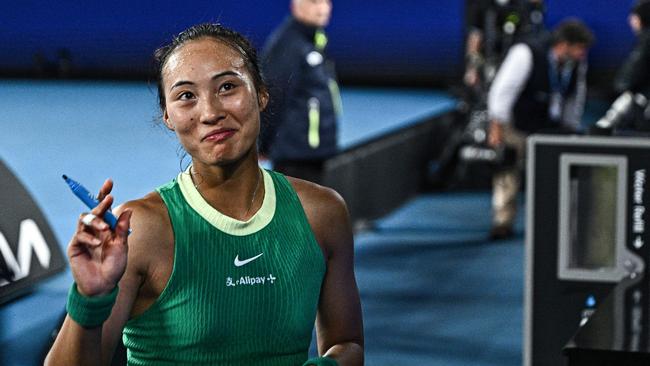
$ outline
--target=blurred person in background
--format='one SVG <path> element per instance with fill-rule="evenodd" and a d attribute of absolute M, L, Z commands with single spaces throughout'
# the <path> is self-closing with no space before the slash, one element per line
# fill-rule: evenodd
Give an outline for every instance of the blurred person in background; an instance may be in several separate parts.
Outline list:
<path fill-rule="evenodd" d="M 473 88 L 488 87 L 504 55 L 512 44 L 530 35 L 538 35 L 544 31 L 544 14 L 545 10 L 543 0 L 476 0 L 467 2 L 467 34 L 465 55 L 466 59 L 466 68 L 463 80 L 466 86 Z"/>
<path fill-rule="evenodd" d="M 591 132 L 595 134 L 612 134 L 616 129 L 616 134 L 637 134 L 642 131 L 646 135 L 650 130 L 650 81 L 650 0 L 639 0 L 634 4 L 628 19 L 630 27 L 638 38 L 638 42 L 618 73 L 614 81 L 614 90 L 619 96 L 606 113 L 594 126 Z"/>
<path fill-rule="evenodd" d="M 323 28 L 329 24 L 333 3 L 329 0 L 292 0 L 290 4 L 291 15 L 271 34 L 264 48 L 262 55 L 264 73 L 270 85 L 271 103 L 262 127 L 260 149 L 262 156 L 272 161 L 274 169 L 285 174 L 322 184 L 325 161 L 337 153 L 337 135 L 338 121 L 341 111 L 341 101 L 333 63 L 326 53 L 327 39 Z"/>
<path fill-rule="evenodd" d="M 614 86 L 616 92 L 621 93 L 628 91 L 644 93 L 646 96 L 650 96 L 650 0 L 639 0 L 633 7 L 630 15 L 628 19 L 630 27 L 638 38 L 638 43 L 632 52 L 626 60 L 615 81 Z"/>
<path fill-rule="evenodd" d="M 554 29 L 550 40 L 540 40 L 517 43 L 510 48 L 498 72 L 490 89 L 488 99 L 488 113 L 490 120 L 488 144 L 495 148 L 506 146 L 516 151 L 518 164 L 513 167 L 504 168 L 494 173 L 492 202 L 493 214 L 493 225 L 489 235 L 492 240 L 504 239 L 513 236 L 513 223 L 516 212 L 516 197 L 519 190 L 521 171 L 523 167 L 526 137 L 533 133 L 574 133 L 579 131 L 586 95 L 587 52 L 595 39 L 591 31 L 582 21 L 570 19 L 562 22 Z"/>
<path fill-rule="evenodd" d="M 543 0 L 466 0 L 466 25 L 465 70 L 463 78 L 462 101 L 451 132 L 442 153 L 435 160 L 435 169 L 430 172 L 429 181 L 430 187 L 434 189 L 443 189 L 450 185 L 457 174 L 467 175 L 467 164 L 477 163 L 462 152 L 465 147 L 485 148 L 489 124 L 486 102 L 488 90 L 497 69 L 509 47 L 515 42 L 527 39 L 546 37 L 546 32 L 543 22 L 545 9 Z"/>

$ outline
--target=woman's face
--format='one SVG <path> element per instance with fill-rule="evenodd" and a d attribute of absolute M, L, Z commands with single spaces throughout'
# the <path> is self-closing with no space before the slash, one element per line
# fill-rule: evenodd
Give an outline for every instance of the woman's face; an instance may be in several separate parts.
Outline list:
<path fill-rule="evenodd" d="M 260 111 L 265 107 L 268 97 L 264 92 L 258 96 L 251 76 L 240 53 L 224 43 L 210 38 L 204 38 L 187 43 L 179 48 L 169 57 L 162 71 L 162 84 L 164 89 L 166 106 L 163 116 L 165 124 L 176 133 L 184 149 L 196 160 L 209 165 L 225 165 L 238 161 L 251 150 L 255 148 L 260 126 Z"/>

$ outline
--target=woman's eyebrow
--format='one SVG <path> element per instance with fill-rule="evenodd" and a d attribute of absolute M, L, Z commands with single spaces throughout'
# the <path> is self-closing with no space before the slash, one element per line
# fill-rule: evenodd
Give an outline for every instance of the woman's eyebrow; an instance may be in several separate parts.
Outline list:
<path fill-rule="evenodd" d="M 221 72 L 214 75 L 211 79 L 214 80 L 218 79 L 225 76 L 241 76 L 240 74 L 234 71 L 229 70 L 227 71 Z M 170 87 L 170 91 L 177 87 L 184 85 L 194 85 L 195 83 L 191 81 L 187 80 L 180 80 L 176 82 Z"/>
<path fill-rule="evenodd" d="M 212 78 L 212 80 L 215 80 L 222 77 L 227 76 L 236 76 L 240 77 L 241 75 L 240 73 L 230 70 L 228 70 L 223 72 L 215 74 Z"/>

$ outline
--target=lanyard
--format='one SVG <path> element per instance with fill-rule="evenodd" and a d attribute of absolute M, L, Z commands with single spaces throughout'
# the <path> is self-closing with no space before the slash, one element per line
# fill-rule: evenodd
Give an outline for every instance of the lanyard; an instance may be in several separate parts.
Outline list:
<path fill-rule="evenodd" d="M 549 81 L 552 93 L 558 93 L 563 96 L 568 90 L 571 79 L 572 73 L 572 69 L 571 65 L 567 63 L 562 66 L 561 70 L 558 70 L 558 63 L 549 51 L 548 59 L 549 63 Z"/>
<path fill-rule="evenodd" d="M 573 69 L 572 65 L 568 63 L 563 64 L 560 71 L 558 68 L 558 61 L 553 56 L 550 51 L 548 55 L 549 67 L 549 80 L 551 91 L 549 105 L 549 116 L 552 121 L 559 122 L 562 120 L 563 111 L 564 97 L 568 91 Z"/>

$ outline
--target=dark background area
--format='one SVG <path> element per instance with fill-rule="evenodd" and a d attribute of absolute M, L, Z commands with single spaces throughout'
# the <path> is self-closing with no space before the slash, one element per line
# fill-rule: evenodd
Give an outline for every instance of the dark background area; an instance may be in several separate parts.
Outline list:
<path fill-rule="evenodd" d="M 261 1 L 246 0 L 232 1 L 199 0 L 187 1 L 84 1 L 62 0 L 56 1 L 36 1 L 2 2 L 0 8 L 0 77 L 63 77 L 101 79 L 145 79 L 150 77 L 151 55 L 155 49 L 169 40 L 172 35 L 195 23 L 219 21 L 247 35 L 257 47 L 261 48 L 268 34 L 288 13 L 289 0 Z M 457 82 L 462 71 L 464 39 L 464 0 L 365 1 L 334 1 L 333 19 L 329 27 L 330 51 L 336 61 L 343 84 L 360 84 L 422 86 L 437 86 Z M 566 16 L 579 16 L 594 29 L 598 40 L 591 54 L 591 76 L 607 87 L 608 78 L 620 65 L 634 43 L 634 37 L 627 25 L 627 15 L 633 0 L 547 0 L 547 24 L 550 28 Z"/>

